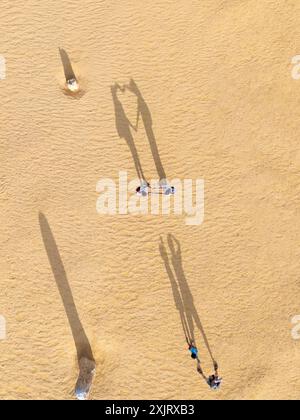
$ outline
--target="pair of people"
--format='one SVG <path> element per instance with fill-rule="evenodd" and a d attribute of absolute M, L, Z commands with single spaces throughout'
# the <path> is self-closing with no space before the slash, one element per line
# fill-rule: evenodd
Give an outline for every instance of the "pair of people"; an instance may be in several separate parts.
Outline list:
<path fill-rule="evenodd" d="M 218 370 L 218 365 L 214 360 L 214 368 L 215 372 L 207 378 L 204 374 L 202 369 L 201 364 L 199 357 L 199 353 L 194 341 L 192 341 L 188 343 L 189 347 L 189 350 L 193 359 L 197 360 L 197 369 L 198 373 L 202 376 L 208 385 L 212 390 L 216 390 L 220 389 L 222 382 L 222 378 L 219 377 Z"/>
<path fill-rule="evenodd" d="M 136 190 L 136 192 L 137 194 L 145 197 L 152 193 L 153 193 L 152 188 L 150 184 L 146 182 L 143 182 Z M 164 184 L 166 185 L 161 185 L 156 193 L 166 195 L 166 196 L 175 194 L 175 187 Z"/>

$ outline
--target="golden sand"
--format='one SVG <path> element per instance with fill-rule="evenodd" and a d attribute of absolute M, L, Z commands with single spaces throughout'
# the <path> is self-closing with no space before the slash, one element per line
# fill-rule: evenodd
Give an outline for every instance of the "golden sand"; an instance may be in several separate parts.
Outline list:
<path fill-rule="evenodd" d="M 300 342 L 291 338 L 291 318 L 300 313 L 299 224 L 300 187 L 299 178 L 299 101 L 300 83 L 291 77 L 291 59 L 300 52 L 300 2 L 296 0 L 144 0 L 27 1 L 21 2 L 3 0 L 1 4 L 0 53 L 7 60 L 6 79 L 0 81 L 0 154 L 1 243 L 0 256 L 0 313 L 7 320 L 7 339 L 0 342 L 0 399 L 72 399 L 78 375 L 78 356 L 88 353 L 96 361 L 97 371 L 90 397 L 96 399 L 256 399 L 299 398 Z M 96 183 L 101 177 L 117 179 L 120 170 L 127 170 L 132 179 L 137 176 L 129 146 L 118 134 L 111 88 L 115 83 L 127 84 L 131 78 L 135 80 L 151 113 L 152 127 L 162 164 L 167 177 L 205 179 L 205 222 L 200 226 L 186 226 L 182 216 L 102 216 L 96 213 Z M 182 306 L 176 292 L 184 288 L 184 304 L 193 326 L 204 370 L 208 375 L 213 370 L 207 342 L 225 383 L 219 393 L 212 392 L 202 380 L 188 354 L 180 318 Z M 131 131 L 148 178 L 158 176 L 145 129 L 142 124 L 137 132 Z M 79 95 L 63 95 L 66 81 L 59 48 L 66 50 L 81 90 Z M 136 118 L 137 97 L 129 91 L 117 94 L 130 121 Z M 173 260 L 169 234 L 181 245 Z"/>

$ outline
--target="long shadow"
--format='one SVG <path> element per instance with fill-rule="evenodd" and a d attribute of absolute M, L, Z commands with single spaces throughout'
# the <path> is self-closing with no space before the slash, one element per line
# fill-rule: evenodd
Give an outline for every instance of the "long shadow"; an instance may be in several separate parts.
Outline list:
<path fill-rule="evenodd" d="M 77 352 L 78 362 L 83 358 L 88 359 L 94 363 L 94 359 L 91 347 L 79 317 L 73 296 L 62 260 L 60 256 L 56 242 L 47 220 L 43 213 L 39 213 L 39 220 L 41 232 L 44 244 L 56 283 L 64 305 L 65 310 L 70 326 L 74 340 Z"/>
<path fill-rule="evenodd" d="M 183 268 L 181 248 L 179 241 L 172 235 L 168 235 L 168 250 L 171 256 L 170 260 L 167 250 L 162 238 L 160 244 L 160 252 L 165 265 L 165 267 L 171 283 L 174 299 L 176 307 L 179 312 L 184 333 L 189 345 L 193 341 L 196 346 L 195 331 L 195 327 L 199 330 L 202 336 L 205 345 L 214 365 L 216 364 L 210 345 L 194 303 L 194 300 L 187 281 Z"/>
<path fill-rule="evenodd" d="M 137 98 L 138 103 L 137 124 L 140 116 L 141 116 L 145 129 L 148 139 L 153 157 L 159 177 L 160 181 L 164 181 L 167 179 L 166 174 L 160 156 L 156 140 L 153 129 L 153 122 L 150 110 L 142 94 L 137 85 L 133 79 L 131 79 L 130 84 L 126 88 L 135 94 Z"/>
<path fill-rule="evenodd" d="M 111 86 L 111 91 L 114 105 L 115 113 L 115 117 L 116 127 L 118 134 L 121 139 L 125 139 L 130 149 L 135 166 L 138 178 L 141 180 L 146 181 L 139 156 L 131 130 L 132 129 L 136 131 L 136 127 L 133 126 L 127 117 L 122 104 L 119 99 L 117 95 L 118 91 L 123 91 L 119 85 L 115 84 L 114 86 Z"/>
<path fill-rule="evenodd" d="M 63 66 L 64 70 L 65 77 L 66 81 L 68 81 L 74 79 L 77 81 L 77 79 L 72 66 L 71 62 L 67 53 L 64 49 L 59 48 L 59 51 Z"/>
<path fill-rule="evenodd" d="M 191 330 L 189 325 L 185 314 L 184 305 L 175 275 L 174 275 L 170 264 L 168 255 L 164 244 L 161 237 L 160 252 L 165 265 L 166 270 L 170 280 L 174 299 L 176 307 L 180 315 L 181 322 L 185 338 L 188 344 L 192 343 L 194 341 L 194 337 L 193 330 Z"/>

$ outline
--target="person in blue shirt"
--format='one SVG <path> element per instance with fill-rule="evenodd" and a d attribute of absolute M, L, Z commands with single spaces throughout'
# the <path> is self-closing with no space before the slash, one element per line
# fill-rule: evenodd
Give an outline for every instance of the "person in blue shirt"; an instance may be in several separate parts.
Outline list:
<path fill-rule="evenodd" d="M 198 350 L 194 342 L 192 340 L 189 344 L 189 351 L 191 352 L 191 356 L 193 359 L 197 359 L 198 361 Z"/>

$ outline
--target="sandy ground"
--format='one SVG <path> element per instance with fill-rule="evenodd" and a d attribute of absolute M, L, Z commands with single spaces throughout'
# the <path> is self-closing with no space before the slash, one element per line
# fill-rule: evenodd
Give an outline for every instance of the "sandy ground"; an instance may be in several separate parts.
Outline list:
<path fill-rule="evenodd" d="M 291 317 L 300 313 L 299 252 L 300 159 L 299 144 L 299 101 L 300 83 L 291 78 L 291 58 L 300 52 L 300 5 L 298 0 L 144 0 L 87 0 L 83 2 L 30 0 L 23 2 L 3 0 L 1 4 L 0 53 L 7 59 L 7 79 L 0 81 L 0 121 L 1 279 L 0 312 L 7 320 L 7 340 L 0 342 L 0 399 L 71 399 L 78 374 L 77 355 L 83 351 L 91 353 L 97 364 L 97 373 L 91 396 L 95 399 L 220 399 L 299 398 L 300 343 L 291 338 Z M 96 213 L 96 182 L 103 177 L 117 179 L 119 170 L 127 170 L 132 180 L 137 175 L 129 146 L 118 135 L 111 86 L 115 83 L 128 83 L 131 77 L 135 80 L 151 113 L 156 143 L 168 178 L 205 178 L 205 222 L 200 226 L 186 226 L 182 216 L 104 216 Z M 175 280 L 185 289 L 184 300 L 195 327 L 195 334 L 205 372 L 212 373 L 212 363 L 199 328 L 201 323 L 214 358 L 218 361 L 225 384 L 219 393 L 212 392 L 201 379 L 188 353 L 180 320 L 180 303 L 173 294 Z M 64 73 L 58 47 L 66 49 L 84 92 L 76 99 L 63 94 Z M 142 124 L 133 137 L 148 177 L 157 175 L 145 129 Z M 128 119 L 135 117 L 137 101 L 133 93 L 118 93 Z M 168 234 L 179 240 L 181 251 L 172 260 Z M 161 236 L 169 259 L 159 250 Z M 168 260 L 171 268 L 175 265 L 175 276 L 170 275 Z"/>

